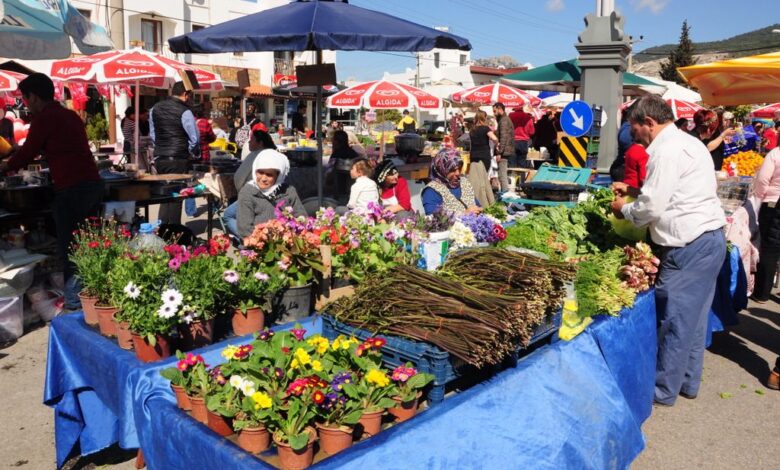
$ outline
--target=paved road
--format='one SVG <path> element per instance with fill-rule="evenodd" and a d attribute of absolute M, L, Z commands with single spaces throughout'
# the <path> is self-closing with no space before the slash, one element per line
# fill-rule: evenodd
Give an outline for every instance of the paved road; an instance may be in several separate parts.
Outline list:
<path fill-rule="evenodd" d="M 638 470 L 667 470 L 705 468 L 709 470 L 726 469 L 780 469 L 780 459 L 776 451 L 780 438 L 780 392 L 766 389 L 765 379 L 770 367 L 780 352 L 780 297 L 776 300 L 760 306 L 753 304 L 741 315 L 741 323 L 728 334 L 721 334 L 706 354 L 704 376 L 699 397 L 693 401 L 680 398 L 673 408 L 655 408 L 653 414 L 643 427 L 648 447 L 631 467 Z M 15 344 L 0 351 L 0 396 L 4 398 L 0 416 L 0 468 L 10 467 L 35 470 L 53 468 L 55 460 L 53 418 L 51 409 L 41 404 L 45 369 L 48 327 L 42 327 L 25 335 Z M 109 468 L 118 470 L 133 469 L 133 453 L 110 449 L 99 456 L 68 461 L 67 469 Z"/>

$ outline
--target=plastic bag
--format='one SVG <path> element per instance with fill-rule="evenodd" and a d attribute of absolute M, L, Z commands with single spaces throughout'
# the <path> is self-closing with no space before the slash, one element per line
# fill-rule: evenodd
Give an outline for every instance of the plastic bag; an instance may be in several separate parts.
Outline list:
<path fill-rule="evenodd" d="M 638 227 L 628 220 L 616 218 L 613 214 L 609 214 L 608 219 L 612 225 L 613 228 L 618 235 L 628 240 L 635 241 L 645 241 L 647 237 L 647 227 Z M 635 198 L 629 197 L 624 198 L 627 204 L 635 201 Z"/>
<path fill-rule="evenodd" d="M 0 343 L 3 343 L 16 340 L 23 334 L 23 301 L 21 296 L 7 297 L 0 298 Z"/>

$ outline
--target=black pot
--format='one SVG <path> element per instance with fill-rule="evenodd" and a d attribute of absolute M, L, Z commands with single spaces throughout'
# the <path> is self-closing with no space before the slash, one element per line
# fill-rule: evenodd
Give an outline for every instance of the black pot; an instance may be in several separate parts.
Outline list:
<path fill-rule="evenodd" d="M 7 210 L 13 212 L 25 212 L 42 210 L 49 208 L 54 196 L 54 192 L 52 186 L 25 186 L 23 187 L 0 189 L 0 204 Z"/>
<path fill-rule="evenodd" d="M 292 149 L 284 152 L 288 158 L 291 166 L 295 166 L 299 167 L 304 166 L 316 166 L 317 162 L 317 151 Z"/>
<path fill-rule="evenodd" d="M 426 140 L 420 135 L 413 133 L 403 133 L 395 136 L 395 144 L 396 152 L 400 155 L 414 153 L 420 154 L 424 149 Z"/>

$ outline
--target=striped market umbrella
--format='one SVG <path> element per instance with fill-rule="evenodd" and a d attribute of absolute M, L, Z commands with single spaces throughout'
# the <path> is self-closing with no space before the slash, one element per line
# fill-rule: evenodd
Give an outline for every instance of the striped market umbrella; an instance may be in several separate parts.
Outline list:
<path fill-rule="evenodd" d="M 542 100 L 526 92 L 510 86 L 498 83 L 493 83 L 474 87 L 451 95 L 452 100 L 457 103 L 461 103 L 476 104 L 481 106 L 490 105 L 497 102 L 501 102 L 508 108 L 512 108 L 521 107 L 525 105 L 538 106 L 542 103 Z"/>
<path fill-rule="evenodd" d="M 382 80 L 362 83 L 345 89 L 334 94 L 327 99 L 327 106 L 331 108 L 356 109 L 362 108 L 377 109 L 405 109 L 415 107 L 422 109 L 437 109 L 441 107 L 441 100 L 437 97 L 418 88 L 409 85 Z"/>
<path fill-rule="evenodd" d="M 771 53 L 679 68 L 678 73 L 692 86 L 697 88 L 702 97 L 704 103 L 711 105 L 721 105 L 728 106 L 771 102 L 780 101 L 780 52 Z"/>
<path fill-rule="evenodd" d="M 758 108 L 751 113 L 751 117 L 757 118 L 774 119 L 780 112 L 780 102 L 776 103 L 765 106 Z"/>
<path fill-rule="evenodd" d="M 683 118 L 688 119 L 692 119 L 697 111 L 706 108 L 694 103 L 677 99 L 665 99 L 666 103 L 671 107 L 675 120 Z M 621 105 L 621 111 L 626 109 L 636 100 L 632 100 Z"/>

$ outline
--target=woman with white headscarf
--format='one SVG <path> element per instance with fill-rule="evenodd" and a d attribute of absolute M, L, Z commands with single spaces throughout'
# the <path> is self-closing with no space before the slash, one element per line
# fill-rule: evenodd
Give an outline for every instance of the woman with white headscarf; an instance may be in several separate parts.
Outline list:
<path fill-rule="evenodd" d="M 255 226 L 275 218 L 275 210 L 278 205 L 285 207 L 292 207 L 295 216 L 305 216 L 306 212 L 295 189 L 285 182 L 290 169 L 289 160 L 285 155 L 277 151 L 268 149 L 262 152 L 254 161 L 252 167 L 252 177 L 241 189 L 238 196 L 238 235 L 243 238 L 251 234 Z"/>

